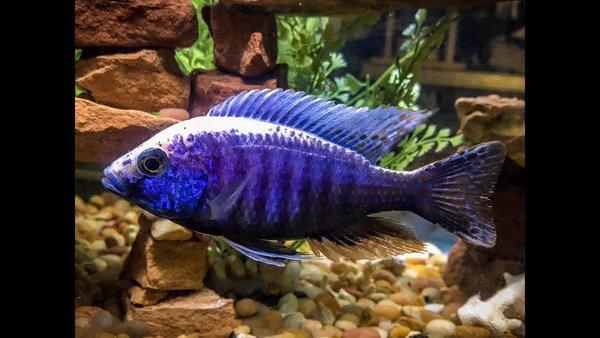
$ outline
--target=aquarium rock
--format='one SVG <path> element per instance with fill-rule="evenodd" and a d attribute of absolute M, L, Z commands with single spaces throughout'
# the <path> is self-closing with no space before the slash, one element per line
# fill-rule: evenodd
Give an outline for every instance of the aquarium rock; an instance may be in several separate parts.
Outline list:
<path fill-rule="evenodd" d="M 225 7 L 221 2 L 216 5 L 203 8 L 203 16 L 209 26 L 214 42 L 214 49 L 215 63 L 218 68 L 239 74 L 245 77 L 253 77 L 260 76 L 274 69 L 277 57 L 277 33 L 275 17 L 273 13 L 259 10 L 247 11 Z"/>
<path fill-rule="evenodd" d="M 135 305 L 141 305 L 145 306 L 149 305 L 153 305 L 157 303 L 161 300 L 166 297 L 168 292 L 163 290 L 150 289 L 138 286 L 133 286 L 128 291 L 131 303 Z"/>
<path fill-rule="evenodd" d="M 508 272 L 514 274 L 522 273 L 524 269 L 524 263 L 516 260 L 496 258 L 492 252 L 474 249 L 469 246 L 461 240 L 458 240 L 449 253 L 449 260 L 443 275 L 444 281 L 449 285 L 456 285 L 468 295 L 480 294 L 484 298 L 489 297 L 504 286 L 503 272 Z"/>
<path fill-rule="evenodd" d="M 187 108 L 190 87 L 188 80 L 181 72 L 174 58 L 174 51 L 165 49 L 153 50 L 145 49 L 136 52 L 101 55 L 81 60 L 75 63 L 75 82 L 84 88 L 94 99 L 98 103 L 121 109 L 133 109 L 148 112 L 153 112 L 165 108 Z"/>
<path fill-rule="evenodd" d="M 198 36 L 198 24 L 195 9 L 189 1 L 183 0 L 135 0 L 106 2 L 102 0 L 75 0 L 75 46 L 80 47 L 138 47 L 151 46 L 174 47 L 186 47 L 194 43 Z"/>
<path fill-rule="evenodd" d="M 198 292 L 165 300 L 155 305 L 139 307 L 135 306 L 129 302 L 126 302 L 126 320 L 138 320 L 148 323 L 152 336 L 176 337 L 181 334 L 188 334 L 195 333 L 207 337 L 228 337 L 241 322 L 235 318 L 235 312 L 233 306 L 233 300 L 221 297 L 209 289 L 205 288 Z"/>
<path fill-rule="evenodd" d="M 524 304 L 525 290 L 525 275 L 512 276 L 505 272 L 506 286 L 486 301 L 482 301 L 480 296 L 476 295 L 470 298 L 462 307 L 458 309 L 458 316 L 462 324 L 467 325 L 482 325 L 488 328 L 495 334 L 500 335 L 518 328 L 522 325 L 522 321 L 518 319 L 512 319 L 505 316 L 504 311 L 518 303 Z M 520 317 L 524 318 L 524 312 L 519 314 Z M 525 307 L 521 307 L 523 311 Z"/>
<path fill-rule="evenodd" d="M 278 65 L 274 70 L 262 76 L 249 79 L 245 79 L 239 76 L 224 73 L 217 71 L 197 71 L 191 75 L 191 89 L 188 110 L 190 113 L 190 117 L 204 116 L 215 105 L 223 101 L 229 97 L 237 94 L 245 90 L 268 88 L 287 88 L 287 66 L 283 65 Z"/>
<path fill-rule="evenodd" d="M 504 163 L 496 185 L 495 192 L 491 198 L 494 222 L 497 236 L 495 246 L 489 249 L 477 248 L 459 239 L 449 253 L 446 267 L 443 273 L 443 279 L 448 286 L 456 285 L 464 292 L 470 295 L 478 293 L 484 298 L 491 296 L 504 286 L 503 272 L 508 272 L 514 275 L 524 273 L 525 231 L 525 189 L 524 156 L 518 155 L 524 150 L 522 142 L 524 135 L 524 102 L 516 99 L 508 99 L 495 96 L 462 99 L 455 101 L 458 114 L 465 126 L 464 135 L 466 144 L 492 139 L 502 141 L 508 150 L 508 156 Z M 508 128 L 510 132 L 500 131 L 499 129 Z"/>
<path fill-rule="evenodd" d="M 203 285 L 203 280 L 207 270 L 206 253 L 207 243 L 194 238 L 187 241 L 157 241 L 151 235 L 151 221 L 142 215 L 139 220 L 141 228 L 132 248 L 126 269 L 135 280 L 143 287 L 162 290 L 186 290 L 201 289 Z"/>
<path fill-rule="evenodd" d="M 108 163 L 117 158 L 124 150 L 133 148 L 138 144 L 158 132 L 178 122 L 177 120 L 166 118 L 158 118 L 148 113 L 135 110 L 122 110 L 95 103 L 84 99 L 75 98 L 75 160 L 83 162 Z"/>
<path fill-rule="evenodd" d="M 525 166 L 525 101 L 515 98 L 511 98 L 501 97 L 497 95 L 488 95 L 490 96 L 471 97 L 467 98 L 463 97 L 456 100 L 455 106 L 460 122 L 460 129 L 464 136 L 464 145 L 468 146 L 494 140 L 500 141 L 505 145 L 507 157 L 510 158 L 521 166 Z"/>
<path fill-rule="evenodd" d="M 171 118 L 181 121 L 189 119 L 190 116 L 188 111 L 184 109 L 180 108 L 164 108 L 159 111 L 158 116 L 162 117 Z"/>

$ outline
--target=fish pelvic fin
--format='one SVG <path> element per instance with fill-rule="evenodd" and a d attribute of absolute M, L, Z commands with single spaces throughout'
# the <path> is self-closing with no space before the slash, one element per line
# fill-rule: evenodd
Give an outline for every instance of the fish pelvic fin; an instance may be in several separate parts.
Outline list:
<path fill-rule="evenodd" d="M 481 144 L 428 165 L 414 171 L 415 183 L 415 212 L 430 221 L 438 224 L 446 230 L 459 236 L 471 244 L 486 247 L 494 247 L 496 236 L 490 199 L 505 156 L 505 152 L 502 143 L 495 141 Z"/>
<path fill-rule="evenodd" d="M 321 234 L 317 234 L 309 235 L 307 241 L 314 254 L 318 256 L 322 255 L 335 262 L 339 262 L 341 256 L 352 260 L 385 258 L 401 254 L 424 251 L 424 244 L 414 236 L 411 230 L 392 219 L 371 216 L 367 216 L 359 221 L 347 227 Z"/>
<path fill-rule="evenodd" d="M 240 253 L 256 261 L 275 266 L 284 266 L 286 262 L 294 260 L 304 260 L 313 258 L 313 256 L 300 254 L 294 250 L 276 242 L 259 239 L 246 239 L 229 236 L 227 237 L 219 237 Z"/>

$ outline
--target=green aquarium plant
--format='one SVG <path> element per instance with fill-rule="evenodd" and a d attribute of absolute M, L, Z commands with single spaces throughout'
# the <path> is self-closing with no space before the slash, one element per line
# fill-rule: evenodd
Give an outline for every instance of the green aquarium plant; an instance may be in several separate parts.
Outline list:
<path fill-rule="evenodd" d="M 436 152 L 440 152 L 450 145 L 457 148 L 462 143 L 463 139 L 462 134 L 452 135 L 449 128 L 440 129 L 436 135 L 437 126 L 433 125 L 428 125 L 421 124 L 398 144 L 396 149 L 385 155 L 381 160 L 380 166 L 395 170 L 405 170 L 410 163 L 416 158 L 424 155 L 432 150 Z"/>
<path fill-rule="evenodd" d="M 75 84 L 75 97 L 79 97 L 81 94 L 85 93 L 85 91 L 82 87 L 77 84 Z M 82 52 L 82 50 L 80 49 L 75 49 L 75 62 L 76 62 L 80 59 Z"/>
<path fill-rule="evenodd" d="M 416 81 L 419 72 L 425 60 L 440 48 L 446 32 L 456 17 L 445 16 L 432 25 L 425 25 L 428 11 L 421 9 L 416 12 L 415 21 L 404 29 L 402 35 L 404 39 L 392 64 L 374 81 L 368 76 L 363 81 L 349 73 L 339 77 L 333 77 L 333 72 L 347 66 L 343 56 L 339 51 L 348 37 L 359 34 L 377 19 L 370 14 L 364 14 L 357 17 L 339 19 L 337 23 L 326 17 L 278 17 L 279 41 L 279 62 L 287 63 L 289 68 L 288 82 L 291 88 L 357 107 L 374 107 L 386 105 L 415 110 L 419 109 L 417 103 L 420 93 L 420 87 Z M 437 125 L 422 125 L 407 136 L 396 148 L 382 159 L 381 166 L 397 170 L 403 170 L 417 157 L 422 156 L 433 150 L 439 152 L 451 145 L 455 147 L 462 143 L 462 137 L 458 135 L 450 136 L 450 129 L 442 129 L 436 135 Z"/>
<path fill-rule="evenodd" d="M 210 70 L 215 68 L 213 52 L 214 43 L 210 33 L 209 28 L 202 18 L 201 9 L 207 5 L 215 5 L 219 0 L 191 0 L 192 5 L 195 6 L 198 23 L 198 39 L 190 47 L 178 49 L 175 52 L 175 58 L 181 70 L 185 75 L 189 75 L 194 69 L 201 69 Z"/>

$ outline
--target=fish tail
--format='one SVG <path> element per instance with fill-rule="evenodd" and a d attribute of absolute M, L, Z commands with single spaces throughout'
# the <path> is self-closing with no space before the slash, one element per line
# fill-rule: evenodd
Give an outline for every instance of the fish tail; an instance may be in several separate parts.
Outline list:
<path fill-rule="evenodd" d="M 486 247 L 491 247 L 495 246 L 496 234 L 492 214 L 490 199 L 505 156 L 503 144 L 495 141 L 481 144 L 428 165 L 414 171 L 417 188 L 415 190 L 414 203 L 415 211 L 423 217 L 473 244 Z"/>

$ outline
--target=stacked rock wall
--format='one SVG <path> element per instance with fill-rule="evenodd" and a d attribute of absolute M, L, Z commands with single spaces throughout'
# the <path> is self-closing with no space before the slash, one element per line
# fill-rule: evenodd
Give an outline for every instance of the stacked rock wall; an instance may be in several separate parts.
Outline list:
<path fill-rule="evenodd" d="M 195 237 L 192 232 L 170 221 L 143 215 L 139 217 L 140 230 L 124 268 L 126 283 L 132 283 L 131 287 L 122 295 L 126 311 L 125 320 L 130 321 L 139 321 L 147 323 L 153 335 L 162 336 L 176 336 L 182 334 L 196 334 L 213 337 L 227 337 L 240 322 L 234 317 L 233 300 L 219 297 L 214 291 L 204 287 L 203 280 L 207 270 L 206 250 L 208 243 L 207 238 Z"/>
<path fill-rule="evenodd" d="M 220 4 L 203 8 L 203 17 L 209 26 L 214 40 L 214 54 L 216 70 L 195 70 L 189 77 L 183 74 L 175 60 L 175 48 L 187 47 L 198 39 L 198 20 L 194 6 L 187 0 L 158 0 L 144 1 L 136 0 L 116 2 L 101 0 L 76 0 L 75 5 L 75 46 L 83 49 L 83 58 L 75 63 L 76 83 L 86 90 L 86 96 L 76 99 L 76 161 L 108 163 L 161 130 L 181 120 L 205 115 L 212 106 L 244 90 L 265 88 L 286 87 L 287 69 L 286 65 L 276 65 L 277 51 L 277 33 L 274 13 L 261 9 L 255 9 L 250 11 L 228 8 Z"/>

